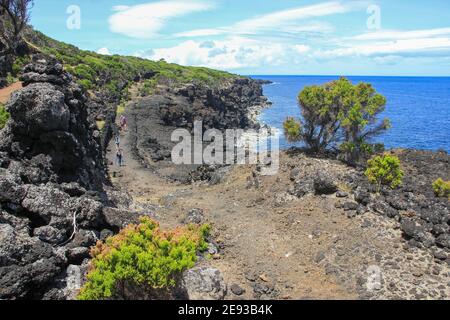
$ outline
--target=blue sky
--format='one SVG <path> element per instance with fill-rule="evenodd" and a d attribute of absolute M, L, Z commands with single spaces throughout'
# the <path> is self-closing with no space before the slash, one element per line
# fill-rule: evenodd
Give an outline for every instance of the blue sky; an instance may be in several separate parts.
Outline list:
<path fill-rule="evenodd" d="M 118 54 L 133 55 L 151 59 L 161 59 L 185 65 L 205 66 L 243 74 L 353 75 L 450 76 L 450 0 L 384 0 L 374 1 L 344 0 L 340 1 L 286 0 L 179 0 L 132 1 L 122 0 L 37 0 L 32 11 L 32 23 L 34 27 L 52 37 L 75 45 L 81 48 L 107 54 Z"/>

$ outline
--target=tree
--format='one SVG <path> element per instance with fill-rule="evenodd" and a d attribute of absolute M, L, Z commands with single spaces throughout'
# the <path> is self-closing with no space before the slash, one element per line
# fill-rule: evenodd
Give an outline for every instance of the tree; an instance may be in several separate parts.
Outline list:
<path fill-rule="evenodd" d="M 306 87 L 299 95 L 298 100 L 301 111 L 302 119 L 296 130 L 291 125 L 290 130 L 284 130 L 289 141 L 304 141 L 308 148 L 315 152 L 323 152 L 330 148 L 339 146 L 345 156 L 345 160 L 353 164 L 359 160 L 362 154 L 372 151 L 367 141 L 390 127 L 390 123 L 387 118 L 378 124 L 377 117 L 384 109 L 386 104 L 386 98 L 377 93 L 369 83 L 360 83 L 354 86 L 347 78 L 342 78 L 321 86 L 314 86 Z M 293 118 L 288 118 L 285 123 L 285 128 L 293 123 Z"/>
<path fill-rule="evenodd" d="M 18 47 L 21 41 L 23 31 L 29 21 L 29 10 L 33 4 L 33 0 L 0 0 L 0 39 L 2 50 L 10 53 L 15 54 Z"/>

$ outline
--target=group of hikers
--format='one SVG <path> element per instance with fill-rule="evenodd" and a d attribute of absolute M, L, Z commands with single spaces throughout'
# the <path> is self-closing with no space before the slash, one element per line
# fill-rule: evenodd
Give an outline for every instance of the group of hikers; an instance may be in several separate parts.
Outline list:
<path fill-rule="evenodd" d="M 116 153 L 116 165 L 120 167 L 123 166 L 124 162 L 123 149 L 121 149 L 120 144 L 121 144 L 120 133 L 121 132 L 126 132 L 127 128 L 127 118 L 123 115 L 121 115 L 119 121 L 120 132 L 118 133 L 117 133 L 115 137 Z"/>

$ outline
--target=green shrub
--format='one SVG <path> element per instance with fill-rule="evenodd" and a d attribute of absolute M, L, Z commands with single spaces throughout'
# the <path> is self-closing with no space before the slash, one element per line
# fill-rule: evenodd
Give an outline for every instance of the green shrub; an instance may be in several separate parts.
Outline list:
<path fill-rule="evenodd" d="M 78 84 L 86 90 L 89 90 L 93 88 L 94 87 L 91 81 L 86 79 L 80 79 L 82 80 L 78 80 Z"/>
<path fill-rule="evenodd" d="M 284 131 L 286 138 L 289 142 L 296 142 L 301 140 L 301 133 L 302 129 L 301 126 L 301 122 L 296 120 L 292 117 L 288 117 L 285 121 L 283 125 Z"/>
<path fill-rule="evenodd" d="M 81 290 L 78 296 L 78 300 L 85 300 L 114 299 L 120 297 L 124 298 L 125 293 L 121 289 L 126 284 L 132 284 L 138 286 L 144 286 L 155 292 L 166 292 L 176 286 L 178 279 L 182 272 L 193 267 L 197 261 L 197 252 L 206 250 L 207 246 L 205 238 L 209 232 L 209 226 L 205 225 L 201 226 L 191 225 L 166 232 L 160 230 L 159 224 L 148 218 L 142 218 L 140 225 L 130 225 L 115 236 L 109 238 L 103 243 L 99 242 L 91 251 L 92 258 L 90 270 L 87 276 L 87 282 Z"/>
<path fill-rule="evenodd" d="M 450 201 L 450 181 L 445 181 L 441 178 L 440 178 L 433 182 L 433 189 L 437 197 L 447 197 Z"/>
<path fill-rule="evenodd" d="M 6 110 L 3 104 L 0 103 L 0 129 L 3 129 L 10 116 L 8 112 Z"/>
<path fill-rule="evenodd" d="M 399 158 L 395 156 L 385 154 L 381 156 L 377 156 L 372 159 L 368 161 L 368 167 L 365 174 L 369 180 L 372 184 L 376 184 L 378 192 L 380 191 L 382 185 L 387 185 L 394 189 L 400 185 L 401 185 L 404 174 L 401 168 L 401 164 Z"/>
<path fill-rule="evenodd" d="M 388 119 L 378 122 L 377 117 L 384 109 L 386 104 L 386 99 L 381 95 L 368 83 L 360 83 L 354 86 L 346 77 L 341 79 L 319 86 L 305 87 L 298 96 L 298 101 L 301 111 L 302 119 L 299 126 L 300 132 L 288 139 L 296 141 L 303 141 L 313 152 L 323 152 L 330 148 L 342 145 L 340 150 L 344 155 L 342 159 L 351 164 L 356 164 L 371 148 L 367 141 L 391 127 Z"/>
<path fill-rule="evenodd" d="M 126 108 L 125 103 L 122 103 L 118 105 L 116 111 L 116 115 L 119 116 L 124 114 L 126 110 Z"/>
<path fill-rule="evenodd" d="M 100 121 L 96 121 L 96 123 L 98 130 L 102 131 L 104 129 L 106 122 L 103 120 L 98 120 Z"/>

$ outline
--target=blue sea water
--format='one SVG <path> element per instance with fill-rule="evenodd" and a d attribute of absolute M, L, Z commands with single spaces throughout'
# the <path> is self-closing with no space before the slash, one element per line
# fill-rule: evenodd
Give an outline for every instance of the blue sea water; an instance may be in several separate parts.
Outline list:
<path fill-rule="evenodd" d="M 443 149 L 450 153 L 450 78 L 424 77 L 370 77 L 354 76 L 349 78 L 353 83 L 364 82 L 370 82 L 377 91 L 385 96 L 388 102 L 385 110 L 380 118 L 388 117 L 393 125 L 392 129 L 376 138 L 373 142 L 384 143 L 387 148 L 410 148 L 426 150 L 436 150 Z M 322 84 L 339 78 L 337 76 L 252 76 L 256 79 L 271 80 L 273 84 L 264 86 L 264 93 L 274 105 L 264 110 L 260 117 L 261 121 L 282 131 L 282 125 L 287 116 L 300 116 L 300 111 L 297 102 L 298 93 L 306 86 Z M 283 148 L 291 146 L 282 136 L 280 143 Z"/>

